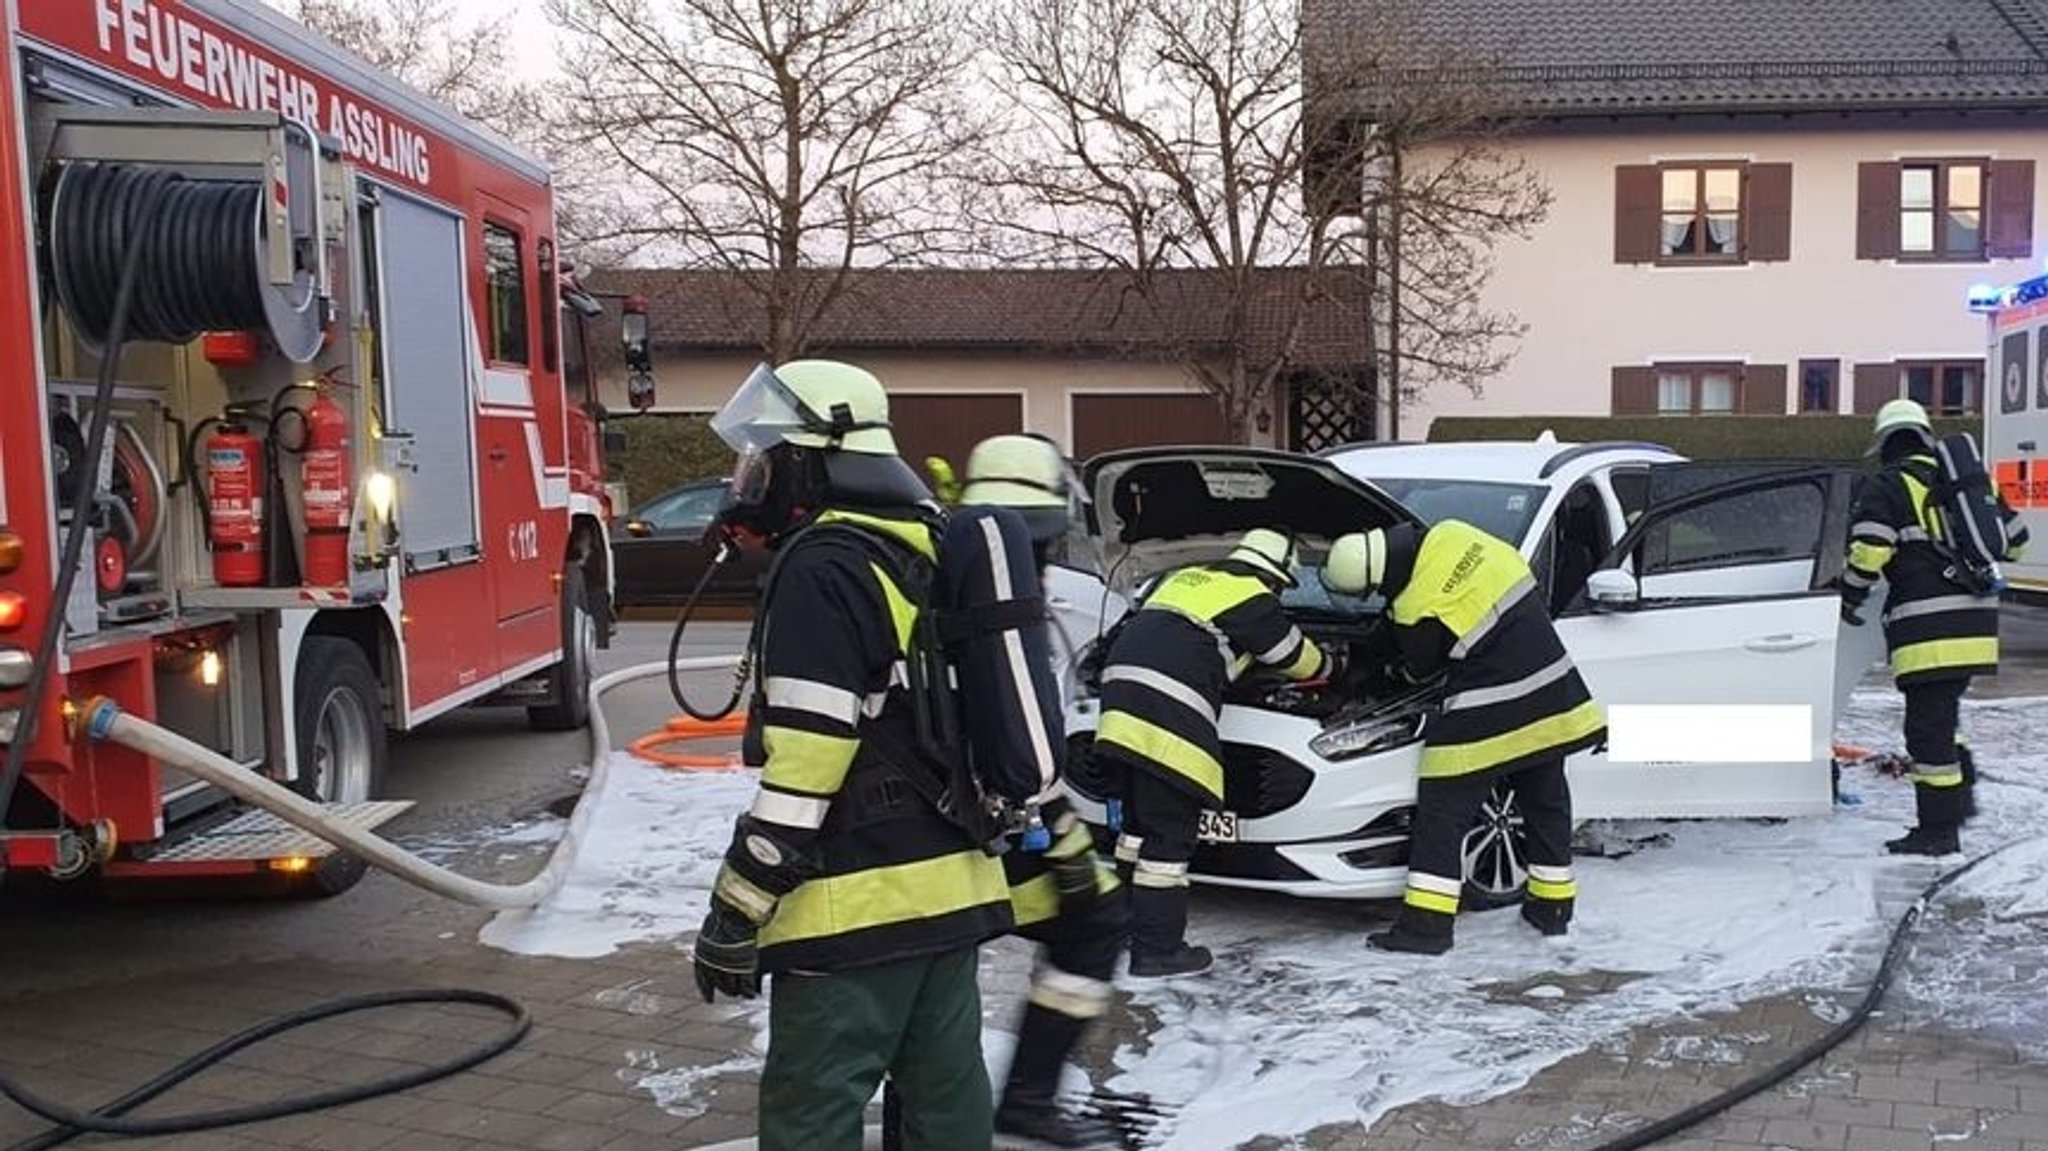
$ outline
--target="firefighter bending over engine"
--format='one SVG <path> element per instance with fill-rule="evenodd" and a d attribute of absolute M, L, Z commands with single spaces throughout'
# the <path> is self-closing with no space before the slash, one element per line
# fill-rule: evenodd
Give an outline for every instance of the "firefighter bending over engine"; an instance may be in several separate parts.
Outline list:
<path fill-rule="evenodd" d="M 1065 461 L 1055 445 L 1034 435 L 1000 435 L 980 442 L 969 456 L 960 501 L 946 532 L 946 603 L 1003 604 L 946 624 L 949 637 L 966 628 L 966 642 L 952 645 L 968 710 L 969 740 L 979 760 L 996 754 L 1034 772 L 1040 785 L 1028 831 L 1003 856 L 1018 934 L 1041 944 L 995 1121 L 995 1131 L 1048 1148 L 1112 1151 L 1123 1146 L 1114 1132 L 1098 1123 L 1062 1112 L 1055 1101 L 1063 1068 L 1089 1023 L 1108 1009 L 1115 965 L 1124 943 L 1126 913 L 1114 874 L 1097 856 L 1090 830 L 1080 821 L 1064 793 L 1065 738 L 1040 582 L 1051 551 L 1068 531 L 1070 489 Z M 1019 518 L 1031 548 L 1026 554 L 1007 553 L 996 519 Z M 1000 642 L 974 641 L 996 633 Z"/>
<path fill-rule="evenodd" d="M 757 368 L 711 423 L 739 454 L 726 513 L 727 524 L 763 536 L 780 552 L 766 582 L 752 642 L 758 661 L 743 755 L 761 769 L 761 785 L 749 811 L 740 816 L 694 949 L 701 994 L 752 997 L 770 975 L 770 1039 L 760 1086 L 759 1145 L 765 1151 L 857 1151 L 863 1141 L 863 1111 L 886 1073 L 900 1092 L 910 1151 L 985 1149 L 992 1140 L 992 1102 L 982 1048 L 977 946 L 1013 926 L 1003 868 L 957 812 L 936 801 L 922 760 L 900 749 L 919 747 L 921 705 L 907 673 L 921 602 L 902 574 L 937 556 L 931 495 L 896 451 L 882 385 L 866 371 L 840 362 L 810 360 Z"/>
<path fill-rule="evenodd" d="M 1294 543 L 1278 531 L 1259 529 L 1247 533 L 1224 560 L 1180 568 L 1162 576 L 1113 638 L 1102 675 L 1102 711 L 1093 752 L 1122 769 L 1122 824 L 1115 851 L 1119 876 L 1129 883 L 1132 933 L 1129 973 L 1142 978 L 1204 972 L 1213 962 L 1209 949 L 1187 943 L 1188 872 L 1203 808 L 1224 808 L 1224 770 L 1217 724 L 1224 690 L 1256 661 L 1297 682 L 1322 677 L 1329 660 L 1288 618 L 1276 592 L 1293 585 Z"/>
<path fill-rule="evenodd" d="M 1380 949 L 1436 955 L 1450 950 L 1463 884 L 1462 843 L 1494 787 L 1512 785 L 1527 826 L 1529 875 L 1522 917 L 1546 936 L 1563 935 L 1572 915 L 1576 891 L 1571 864 L 1572 815 L 1564 761 L 1572 752 L 1595 745 L 1605 736 L 1604 718 L 1556 633 L 1526 563 L 1513 547 L 1460 520 L 1444 520 L 1423 531 L 1407 525 L 1344 536 L 1333 543 L 1322 577 L 1331 590 L 1352 596 L 1382 593 L 1397 640 L 1401 675 L 1418 684 L 1443 673 L 1445 697 L 1425 727 L 1404 902 L 1393 929 L 1368 937 Z"/>

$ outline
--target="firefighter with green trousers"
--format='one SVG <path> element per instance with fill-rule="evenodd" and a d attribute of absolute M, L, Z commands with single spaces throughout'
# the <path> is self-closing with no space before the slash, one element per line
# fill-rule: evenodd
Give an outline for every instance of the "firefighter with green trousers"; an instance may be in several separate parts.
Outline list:
<path fill-rule="evenodd" d="M 1368 943 L 1383 950 L 1438 955 L 1451 949 L 1463 885 L 1463 843 L 1492 790 L 1503 783 L 1513 786 L 1527 829 L 1529 879 L 1521 916 L 1546 937 L 1565 934 L 1577 894 L 1571 852 L 1572 819 L 1565 758 L 1604 739 L 1605 719 L 1554 629 L 1527 564 L 1514 547 L 1461 520 L 1444 520 L 1424 529 L 1408 525 L 1347 535 L 1333 542 L 1322 576 L 1328 588 L 1349 596 L 1383 595 L 1398 648 L 1400 675 L 1416 684 L 1443 675 L 1443 701 L 1425 725 L 1403 903 L 1393 929 L 1369 936 Z"/>
<path fill-rule="evenodd" d="M 943 810 L 904 748 L 918 747 L 918 703 L 903 680 L 919 609 L 893 575 L 897 561 L 936 556 L 936 504 L 894 444 L 883 385 L 868 372 L 842 362 L 807 360 L 756 368 L 711 423 L 739 455 L 724 516 L 728 530 L 759 536 L 777 550 L 750 642 L 758 660 L 743 758 L 762 773 L 752 807 L 738 818 L 693 952 L 700 993 L 753 997 L 769 979 L 770 1037 L 759 1095 L 759 1146 L 766 1151 L 855 1151 L 863 1145 L 863 1111 L 886 1075 L 900 1093 L 907 1151 L 982 1151 L 992 1144 L 992 1100 L 981 1044 L 978 945 L 1013 928 L 1004 868 L 956 813 Z"/>
<path fill-rule="evenodd" d="M 1224 764 L 1217 725 L 1225 689 L 1256 662 L 1295 682 L 1322 677 L 1328 658 L 1288 617 L 1277 592 L 1293 585 L 1294 541 L 1276 530 L 1260 528 L 1246 533 L 1223 560 L 1179 568 L 1161 577 L 1112 639 L 1102 675 L 1101 711 L 1092 751 L 1120 769 L 1122 822 L 1115 848 L 1118 871 L 1130 884 L 1131 932 L 1130 975 L 1143 978 L 1198 974 L 1212 966 L 1210 950 L 1187 942 L 1189 866 L 1197 841 L 1202 810 L 1224 808 Z"/>
<path fill-rule="evenodd" d="M 1998 596 L 1959 580 L 1957 566 L 1939 547 L 1938 509 L 1932 497 L 1942 478 L 1932 426 L 1923 407 L 1908 398 L 1883 404 L 1875 418 L 1871 448 L 1882 466 L 1860 484 L 1853 504 L 1846 566 L 1839 582 L 1844 623 L 1862 625 L 1860 609 L 1880 577 L 1890 582 L 1882 622 L 1895 683 L 1905 700 L 1904 732 L 1916 801 L 1916 824 L 1903 836 L 1885 842 L 1889 853 L 1934 856 L 1960 852 L 1959 827 L 1974 811 L 1975 761 L 1959 739 L 1960 700 L 1974 676 L 1995 673 L 1998 659 Z M 2007 523 L 2008 560 L 2017 560 L 2028 538 L 2013 509 L 2000 498 L 1997 512 Z"/>

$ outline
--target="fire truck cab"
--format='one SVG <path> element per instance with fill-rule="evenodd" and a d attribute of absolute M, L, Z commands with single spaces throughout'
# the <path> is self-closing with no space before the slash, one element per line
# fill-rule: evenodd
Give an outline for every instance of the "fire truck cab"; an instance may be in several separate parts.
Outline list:
<path fill-rule="evenodd" d="M 543 728 L 582 726 L 594 649 L 610 641 L 612 622 L 601 426 L 585 325 L 599 310 L 559 259 L 551 176 L 542 162 L 365 65 L 255 0 L 0 0 L 6 37 L 0 57 L 0 745 L 0 868 L 72 877 L 274 876 L 281 886 L 327 894 L 352 884 L 362 868 L 324 843 L 124 745 L 92 742 L 82 718 L 99 698 L 331 806 L 332 817 L 374 827 L 408 806 L 376 799 L 387 737 L 466 704 L 520 705 Z"/>
<path fill-rule="evenodd" d="M 2017 510 L 2033 541 L 2048 539 L 2048 370 L 2048 274 L 2005 287 L 1983 286 L 1970 289 L 1968 308 L 1987 317 L 1989 329 L 1987 357 L 1988 379 L 1994 386 L 1986 396 L 1984 441 L 1985 459 L 2006 501 Z M 2048 607 L 2048 551 L 2037 542 L 2021 561 L 2002 565 L 2011 597 L 2019 601 Z"/>

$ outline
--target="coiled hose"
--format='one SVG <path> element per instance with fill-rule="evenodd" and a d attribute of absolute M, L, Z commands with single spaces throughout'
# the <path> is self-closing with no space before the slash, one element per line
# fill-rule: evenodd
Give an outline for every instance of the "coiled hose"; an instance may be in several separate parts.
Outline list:
<path fill-rule="evenodd" d="M 263 186 L 253 182 L 192 179 L 165 168 L 74 161 L 65 167 L 56 184 L 49 227 L 53 271 L 61 303 L 79 334 L 96 347 L 109 342 L 121 270 L 127 260 L 140 260 L 125 339 L 185 344 L 205 331 L 255 330 L 267 327 L 260 280 Z"/>

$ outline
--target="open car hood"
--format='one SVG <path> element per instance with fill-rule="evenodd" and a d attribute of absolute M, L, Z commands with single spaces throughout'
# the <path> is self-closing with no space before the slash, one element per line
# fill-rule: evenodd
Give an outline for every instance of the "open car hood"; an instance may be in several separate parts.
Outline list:
<path fill-rule="evenodd" d="M 1223 558 L 1246 530 L 1263 527 L 1294 533 L 1304 564 L 1319 566 L 1331 540 L 1346 533 L 1421 521 L 1372 484 L 1352 477 L 1327 460 L 1266 449 L 1171 447 L 1121 450 L 1093 457 L 1083 467 L 1083 477 L 1092 499 L 1090 527 L 1107 584 L 1124 595 L 1149 576 L 1178 566 Z"/>

